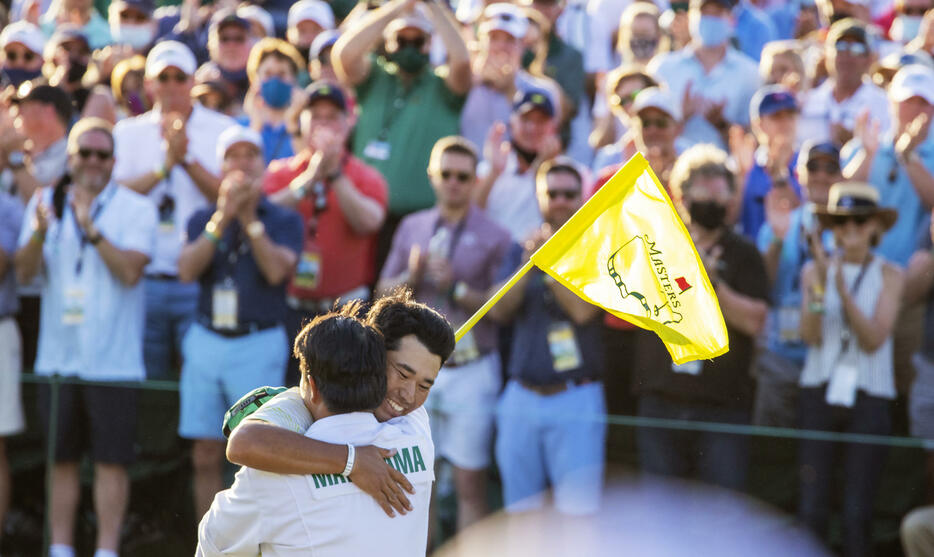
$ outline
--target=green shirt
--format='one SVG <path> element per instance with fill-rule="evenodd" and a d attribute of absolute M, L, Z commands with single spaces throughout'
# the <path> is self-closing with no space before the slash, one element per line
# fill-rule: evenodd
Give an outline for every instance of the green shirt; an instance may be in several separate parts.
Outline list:
<path fill-rule="evenodd" d="M 389 212 L 396 217 L 433 206 L 436 200 L 427 175 L 430 151 L 437 140 L 445 136 L 458 134 L 460 113 L 467 97 L 449 90 L 444 80 L 445 68 L 425 69 L 406 88 L 399 77 L 396 65 L 380 57 L 374 59 L 369 75 L 355 90 L 360 111 L 353 140 L 353 151 L 356 156 L 375 168 L 385 177 L 389 187 Z"/>
<path fill-rule="evenodd" d="M 573 105 L 571 109 L 574 113 L 584 94 L 585 75 L 582 55 L 578 50 L 566 43 L 555 34 L 551 35 L 544 71 L 545 75 L 553 79 L 557 82 Z"/>

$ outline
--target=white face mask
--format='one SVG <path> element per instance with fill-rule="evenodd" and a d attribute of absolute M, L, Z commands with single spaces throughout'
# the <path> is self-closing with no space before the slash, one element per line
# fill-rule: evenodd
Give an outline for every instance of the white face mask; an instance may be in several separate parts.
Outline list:
<path fill-rule="evenodd" d="M 923 17 L 921 16 L 910 16 L 900 15 L 894 20 L 890 30 L 890 35 L 894 41 L 899 42 L 904 44 L 916 38 L 919 32 Z"/>
<path fill-rule="evenodd" d="M 142 50 L 152 42 L 155 33 L 152 24 L 145 24 L 137 25 L 124 24 L 111 27 L 111 32 L 113 41 L 118 44 L 126 44 L 136 50 Z"/>

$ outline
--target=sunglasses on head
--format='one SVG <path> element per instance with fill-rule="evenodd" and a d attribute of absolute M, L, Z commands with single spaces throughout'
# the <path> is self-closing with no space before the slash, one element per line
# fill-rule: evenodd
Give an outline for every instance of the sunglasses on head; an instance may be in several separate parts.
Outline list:
<path fill-rule="evenodd" d="M 555 200 L 562 197 L 566 200 L 570 201 L 575 199 L 579 197 L 580 193 L 574 190 L 547 190 L 547 194 L 550 200 Z"/>
<path fill-rule="evenodd" d="M 112 151 L 100 149 L 79 148 L 77 152 L 78 156 L 83 159 L 86 160 L 92 157 L 96 157 L 99 161 L 105 161 L 110 160 L 113 155 Z"/>
<path fill-rule="evenodd" d="M 840 167 L 838 163 L 832 162 L 824 162 L 813 160 L 806 162 L 806 167 L 809 172 L 814 173 L 820 171 L 829 174 L 835 174 L 840 171 Z"/>
<path fill-rule="evenodd" d="M 410 38 L 398 37 L 396 41 L 400 50 L 408 46 L 411 46 L 417 50 L 421 50 L 425 46 L 426 42 L 426 38 L 424 36 L 420 36 L 415 38 Z"/>
<path fill-rule="evenodd" d="M 660 129 L 667 129 L 670 124 L 669 120 L 665 118 L 647 118 L 639 117 L 641 124 L 643 129 L 648 128 L 654 127 Z"/>
<path fill-rule="evenodd" d="M 445 181 L 450 180 L 452 177 L 457 179 L 458 182 L 465 183 L 471 179 L 472 175 L 465 171 L 454 171 L 445 169 L 440 171 L 440 177 Z"/>
<path fill-rule="evenodd" d="M 847 53 L 853 56 L 860 56 L 868 54 L 868 48 L 864 43 L 848 41 L 837 41 L 834 46 L 837 53 Z"/>
<path fill-rule="evenodd" d="M 26 63 L 30 63 L 36 59 L 38 55 L 31 51 L 27 50 L 20 53 L 14 50 L 10 51 L 5 51 L 5 57 L 7 61 L 14 63 L 21 59 Z"/>
<path fill-rule="evenodd" d="M 860 214 L 854 215 L 831 215 L 829 220 L 833 227 L 845 226 L 847 223 L 851 221 L 860 226 L 868 222 L 872 215 Z"/>
<path fill-rule="evenodd" d="M 158 81 L 161 83 L 167 83 L 173 80 L 177 83 L 184 83 L 188 79 L 188 75 L 180 72 L 174 73 L 167 72 L 163 72 L 158 75 Z"/>

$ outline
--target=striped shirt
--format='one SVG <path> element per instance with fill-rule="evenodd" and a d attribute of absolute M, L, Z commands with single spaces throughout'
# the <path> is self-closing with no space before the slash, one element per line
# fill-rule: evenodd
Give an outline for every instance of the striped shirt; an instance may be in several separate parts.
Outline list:
<path fill-rule="evenodd" d="M 834 368 L 842 357 L 844 332 L 848 327 L 844 321 L 842 304 L 836 286 L 836 266 L 831 266 L 827 273 L 824 301 L 824 313 L 822 321 L 822 341 L 820 345 L 809 347 L 800 382 L 801 387 L 816 387 L 826 384 L 830 379 Z M 848 350 L 855 352 L 855 360 L 857 371 L 857 388 L 870 395 L 893 400 L 896 396 L 894 377 L 891 334 L 876 352 L 868 353 L 861 348 L 854 332 L 849 334 Z M 865 316 L 872 316 L 884 284 L 883 273 L 884 259 L 876 255 L 869 264 L 856 292 L 851 291 L 863 265 L 843 263 L 844 283 L 849 287 L 859 309 Z"/>

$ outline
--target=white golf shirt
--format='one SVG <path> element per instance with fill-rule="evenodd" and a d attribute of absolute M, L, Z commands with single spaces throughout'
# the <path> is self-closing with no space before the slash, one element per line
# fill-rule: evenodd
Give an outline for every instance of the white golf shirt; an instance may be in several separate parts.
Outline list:
<path fill-rule="evenodd" d="M 382 557 L 409 557 L 425 554 L 431 484 L 433 480 L 434 454 L 426 412 L 421 407 L 407 417 L 380 424 L 371 413 L 354 413 L 335 415 L 315 421 L 305 434 L 309 437 L 327 442 L 377 446 L 397 449 L 396 456 L 387 460 L 394 468 L 404 473 L 417 492 L 409 496 L 413 509 L 409 514 L 389 518 L 374 499 L 337 474 L 279 475 L 244 467 L 238 472 L 233 486 L 217 495 L 210 509 L 199 524 L 199 543 L 196 556 L 234 555 L 239 556 L 294 556 L 337 557 L 378 554 Z"/>

